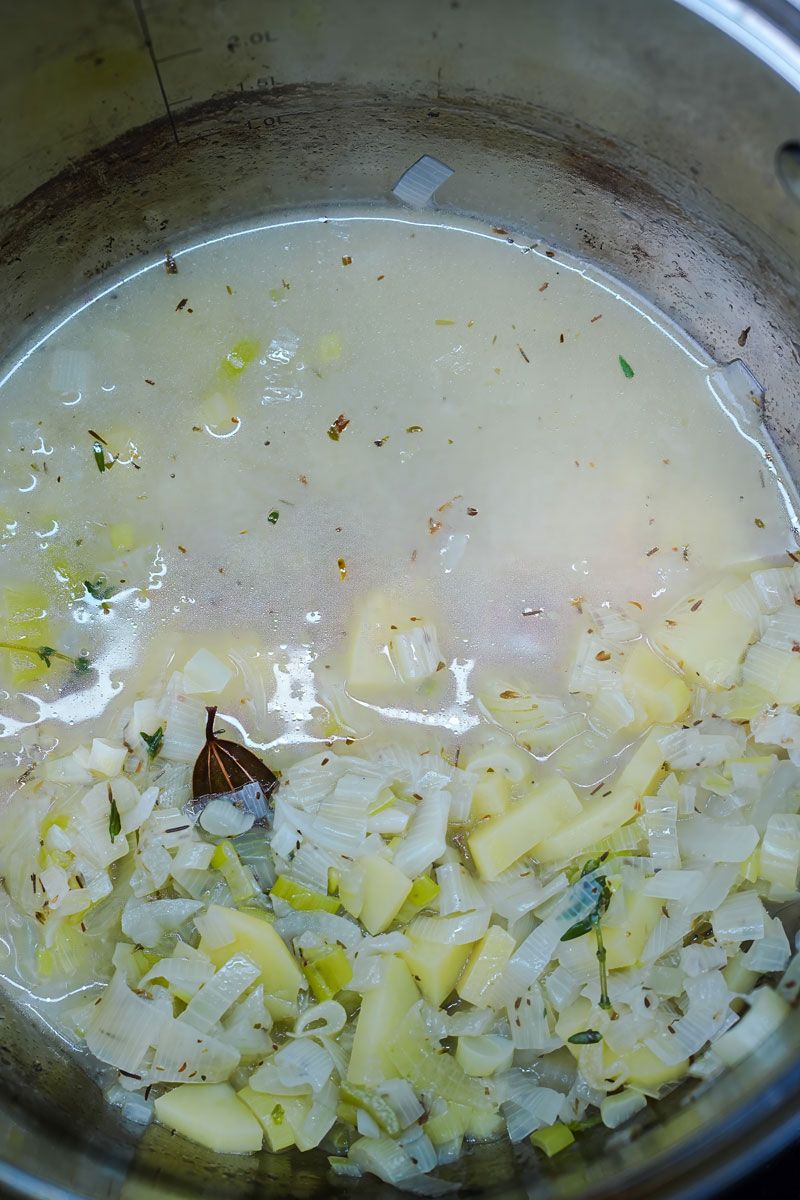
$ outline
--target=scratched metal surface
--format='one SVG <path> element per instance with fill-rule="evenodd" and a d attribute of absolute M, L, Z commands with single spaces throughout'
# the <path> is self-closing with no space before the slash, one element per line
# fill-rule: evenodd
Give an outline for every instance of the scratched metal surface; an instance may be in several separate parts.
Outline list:
<path fill-rule="evenodd" d="M 794 474 L 800 474 L 798 435 L 800 210 L 775 179 L 776 147 L 800 133 L 800 98 L 786 82 L 668 0 L 615 0 L 496 0 L 406 0 L 401 6 L 339 0 L 73 0 L 69 5 L 33 0 L 4 14 L 5 69 L 0 74 L 0 334 L 8 351 L 28 338 L 75 292 L 89 294 L 130 261 L 163 254 L 192 232 L 285 206 L 370 200 L 387 205 L 397 177 L 424 152 L 440 158 L 455 170 L 437 196 L 441 204 L 535 232 L 609 268 L 672 315 L 721 362 L 742 357 L 765 387 L 771 425 Z M 153 1127 L 139 1141 L 117 1125 L 92 1084 L 18 1012 L 0 1006 L 0 1181 L 10 1191 L 48 1196 L 329 1195 L 332 1189 L 323 1157 L 263 1156 L 262 1161 L 215 1159 Z M 479 1148 L 460 1169 L 468 1189 L 504 1197 L 703 1195 L 749 1165 L 796 1129 L 800 1080 L 786 1067 L 796 1059 L 800 1033 L 794 1025 L 778 1043 L 689 1110 L 674 1096 L 662 1124 L 600 1149 L 590 1139 L 567 1172 L 537 1165 L 525 1149 Z M 366 1184 L 359 1195 L 389 1193 Z"/>

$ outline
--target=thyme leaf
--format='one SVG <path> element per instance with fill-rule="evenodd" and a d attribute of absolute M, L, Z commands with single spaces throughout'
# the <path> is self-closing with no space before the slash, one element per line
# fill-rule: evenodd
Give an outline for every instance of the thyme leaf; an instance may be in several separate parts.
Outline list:
<path fill-rule="evenodd" d="M 582 1045 L 587 1044 L 596 1044 L 602 1040 L 602 1035 L 599 1031 L 592 1029 L 587 1030 L 575 1033 L 567 1039 L 570 1044 Z"/>
<path fill-rule="evenodd" d="M 111 784 L 107 784 L 108 792 L 108 797 L 110 805 L 109 826 L 109 835 L 112 841 L 121 833 L 121 820 L 117 805 L 112 793 Z"/>
<path fill-rule="evenodd" d="M 147 734 L 142 731 L 140 735 L 147 747 L 148 756 L 148 760 L 151 765 L 160 750 L 163 742 L 164 729 L 160 725 L 153 734 Z"/>

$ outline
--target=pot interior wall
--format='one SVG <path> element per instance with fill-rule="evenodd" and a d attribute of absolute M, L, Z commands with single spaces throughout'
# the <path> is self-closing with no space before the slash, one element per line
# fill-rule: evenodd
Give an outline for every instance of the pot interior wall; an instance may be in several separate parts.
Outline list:
<path fill-rule="evenodd" d="M 455 170 L 436 198 L 442 206 L 479 215 L 590 258 L 646 295 L 722 362 L 743 358 L 765 389 L 767 421 L 791 471 L 800 477 L 798 303 L 800 210 L 774 177 L 774 151 L 800 130 L 799 96 L 744 51 L 668 0 L 649 4 L 646 22 L 636 0 L 563 0 L 558 6 L 505 0 L 489 10 L 477 0 L 432 0 L 371 7 L 352 0 L 268 6 L 238 0 L 223 6 L 174 0 L 149 8 L 114 0 L 99 13 L 94 3 L 53 6 L 49 37 L 42 39 L 38 11 L 14 16 L 17 52 L 2 85 L 5 102 L 24 115 L 2 149 L 0 327 L 6 348 L 28 344 L 71 296 L 94 294 L 143 258 L 153 258 L 219 225 L 259 220 L 286 207 L 328 207 L 367 200 L 390 207 L 396 178 L 423 153 L 440 158 Z M 1 1180 L 24 1191 L 24 1174 L 44 1180 L 37 1194 L 228 1195 L 269 1191 L 294 1198 L 327 1195 L 331 1188 L 325 1156 L 216 1159 L 153 1126 L 139 1139 L 104 1109 L 100 1092 L 13 1007 L 0 1010 Z M 737 1168 L 735 1152 L 762 1153 L 787 1135 L 786 1106 L 800 1095 L 796 1072 L 800 1022 L 791 1022 L 764 1054 L 688 1105 L 682 1092 L 665 1101 L 658 1126 L 648 1116 L 623 1135 L 594 1131 L 563 1166 L 538 1163 L 530 1148 L 479 1147 L 453 1173 L 469 1186 L 498 1196 L 667 1195 L 705 1160 L 707 1183 Z"/>

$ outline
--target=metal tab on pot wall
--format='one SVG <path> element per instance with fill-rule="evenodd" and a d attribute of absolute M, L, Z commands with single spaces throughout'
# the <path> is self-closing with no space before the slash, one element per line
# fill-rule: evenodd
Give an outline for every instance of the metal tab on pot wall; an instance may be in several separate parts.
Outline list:
<path fill-rule="evenodd" d="M 411 166 L 400 178 L 392 190 L 394 195 L 400 200 L 416 208 L 422 208 L 429 204 L 438 188 L 453 174 L 453 170 L 438 160 L 425 154 Z"/>
<path fill-rule="evenodd" d="M 765 396 L 764 389 L 756 377 L 740 358 L 710 370 L 708 377 L 709 386 L 719 405 L 741 430 L 760 428 L 763 422 L 763 404 Z"/>

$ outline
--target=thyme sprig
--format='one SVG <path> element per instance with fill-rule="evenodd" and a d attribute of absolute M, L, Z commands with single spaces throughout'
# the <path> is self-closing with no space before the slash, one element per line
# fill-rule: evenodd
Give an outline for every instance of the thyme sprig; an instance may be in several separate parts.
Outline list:
<path fill-rule="evenodd" d="M 47 645 L 37 646 L 31 646 L 21 643 L 0 641 L 0 648 L 15 653 L 23 653 L 35 656 L 42 660 L 48 669 L 52 666 L 52 659 L 68 662 L 79 672 L 91 670 L 92 664 L 88 657 L 84 655 L 73 657 Z"/>
<path fill-rule="evenodd" d="M 573 940 L 594 930 L 597 946 L 596 956 L 599 964 L 600 978 L 600 996 L 599 1005 L 602 1010 L 610 1011 L 612 1006 L 608 993 L 607 954 L 603 941 L 600 922 L 608 907 L 612 894 L 605 875 L 594 875 L 594 881 L 598 887 L 594 906 L 589 915 L 570 926 L 560 939 L 562 942 Z M 607 851 L 603 855 L 587 861 L 581 871 L 580 878 L 596 872 L 609 856 Z"/>

